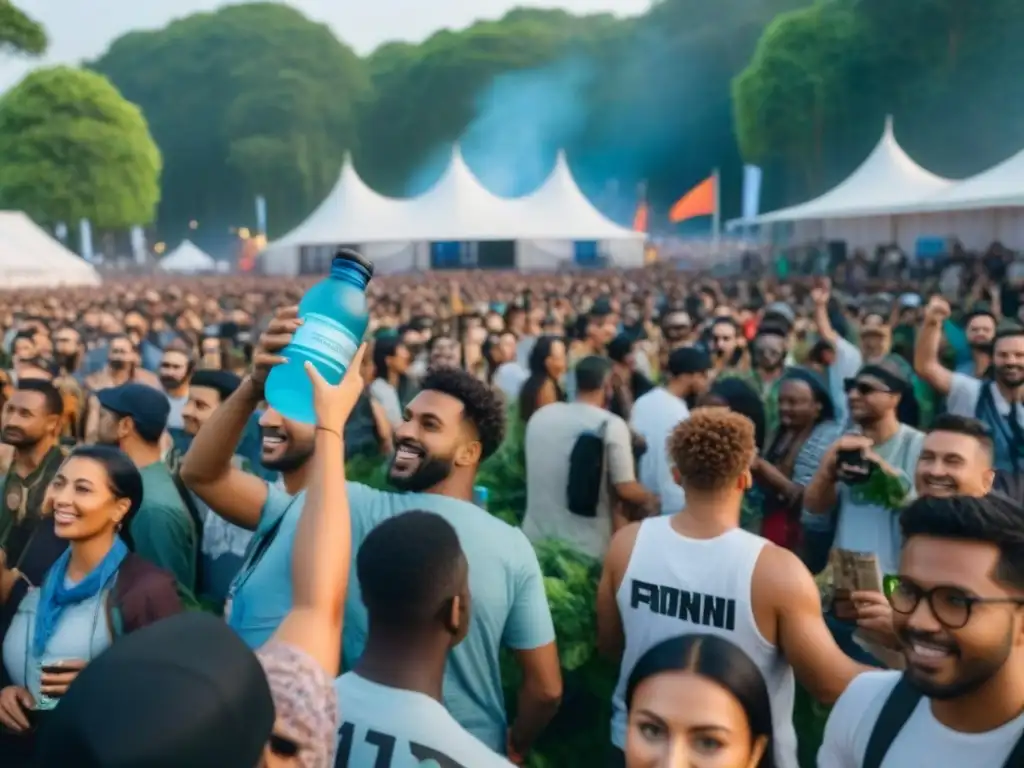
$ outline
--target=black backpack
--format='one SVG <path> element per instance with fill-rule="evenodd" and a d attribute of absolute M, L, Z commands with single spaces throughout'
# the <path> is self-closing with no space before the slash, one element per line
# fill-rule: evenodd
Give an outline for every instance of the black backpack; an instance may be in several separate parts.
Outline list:
<path fill-rule="evenodd" d="M 880 768 L 887 753 L 898 735 L 915 710 L 923 695 L 904 675 L 900 679 L 889 695 L 879 714 L 868 741 L 862 768 Z M 1024 764 L 1024 734 L 1018 740 L 1002 768 L 1018 768 Z"/>
<path fill-rule="evenodd" d="M 578 437 L 569 456 L 569 472 L 567 488 L 567 506 L 570 512 L 581 517 L 590 518 L 596 517 L 604 475 L 605 437 L 608 419 L 595 431 L 585 432 Z"/>

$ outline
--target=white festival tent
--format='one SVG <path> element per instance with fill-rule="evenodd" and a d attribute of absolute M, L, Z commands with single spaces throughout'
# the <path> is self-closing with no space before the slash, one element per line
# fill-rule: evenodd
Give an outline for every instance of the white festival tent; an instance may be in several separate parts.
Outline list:
<path fill-rule="evenodd" d="M 619 227 L 602 216 L 579 190 L 561 153 L 552 174 L 539 189 L 526 197 L 511 199 L 496 196 L 483 186 L 466 164 L 456 144 L 448 166 L 439 180 L 419 197 L 407 199 L 386 198 L 370 189 L 360 178 L 347 157 L 338 181 L 328 196 L 305 221 L 282 238 L 269 244 L 262 254 L 263 269 L 270 274 L 295 274 L 308 268 L 323 272 L 334 248 L 340 245 L 357 246 L 383 272 L 430 268 L 430 243 L 514 241 L 517 267 L 555 269 L 572 256 L 575 240 L 597 241 L 616 263 L 641 265 L 643 258 L 644 235 Z"/>
<path fill-rule="evenodd" d="M 900 214 L 900 228 L 902 232 L 940 237 L 956 237 L 967 249 L 984 250 L 992 241 L 999 241 L 1012 248 L 1024 248 L 1024 150 L 993 167 L 926 198 L 896 209 L 895 213 Z"/>
<path fill-rule="evenodd" d="M 62 244 L 22 212 L 10 211 L 0 211 L 0 288 L 47 288 L 61 286 L 99 286 L 102 278 L 94 267 Z"/>
<path fill-rule="evenodd" d="M 523 220 L 537 224 L 536 237 L 521 243 L 518 258 L 520 266 L 528 268 L 545 266 L 553 258 L 560 260 L 572 260 L 575 241 L 596 241 L 602 243 L 612 263 L 623 266 L 642 266 L 645 235 L 619 225 L 604 216 L 586 197 L 577 184 L 570 170 L 564 151 L 559 151 L 553 171 L 539 189 L 516 201 L 524 207 Z"/>
<path fill-rule="evenodd" d="M 213 272 L 217 270 L 217 261 L 187 239 L 159 261 L 159 268 L 164 271 L 181 274 L 193 274 L 205 272 Z"/>
<path fill-rule="evenodd" d="M 900 224 L 893 213 L 952 187 L 956 182 L 931 173 L 914 162 L 896 141 L 891 115 L 886 120 L 882 136 L 871 153 L 846 179 L 824 194 L 807 202 L 761 215 L 753 219 L 730 222 L 730 226 L 790 222 L 794 223 L 793 242 L 805 242 L 812 239 L 845 240 L 852 246 L 871 246 L 899 239 Z"/>

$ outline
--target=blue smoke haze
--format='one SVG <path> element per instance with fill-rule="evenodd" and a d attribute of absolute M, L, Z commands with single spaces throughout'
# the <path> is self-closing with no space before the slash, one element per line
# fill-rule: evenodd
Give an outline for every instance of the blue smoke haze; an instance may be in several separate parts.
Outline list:
<path fill-rule="evenodd" d="M 463 155 L 472 171 L 491 192 L 502 197 L 517 197 L 530 193 L 539 187 L 551 172 L 558 151 L 572 144 L 585 128 L 588 116 L 585 95 L 593 74 L 593 67 L 583 58 L 575 57 L 562 60 L 546 68 L 507 73 L 498 77 L 477 99 L 476 116 L 459 139 Z M 407 184 L 406 194 L 412 196 L 423 192 L 436 182 L 449 163 L 451 146 L 442 146 L 433 150 Z"/>

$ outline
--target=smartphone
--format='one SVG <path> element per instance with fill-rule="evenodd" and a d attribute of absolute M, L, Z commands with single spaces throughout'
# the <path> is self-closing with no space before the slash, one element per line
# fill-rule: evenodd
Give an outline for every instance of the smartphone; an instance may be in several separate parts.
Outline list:
<path fill-rule="evenodd" d="M 860 449 L 838 450 L 836 462 L 837 477 L 848 484 L 855 484 L 865 482 L 870 475 L 871 465 Z"/>

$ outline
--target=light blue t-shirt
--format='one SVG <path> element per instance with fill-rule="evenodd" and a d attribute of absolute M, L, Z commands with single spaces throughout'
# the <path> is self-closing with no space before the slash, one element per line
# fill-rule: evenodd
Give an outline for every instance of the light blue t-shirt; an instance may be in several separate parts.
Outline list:
<path fill-rule="evenodd" d="M 45 706 L 40 689 L 41 665 L 59 661 L 75 660 L 90 661 L 98 656 L 111 645 L 112 639 L 106 611 L 106 603 L 109 590 L 102 590 L 96 595 L 65 607 L 41 658 L 37 657 L 33 648 L 36 618 L 41 590 L 34 588 L 28 591 L 20 603 L 3 640 L 3 662 L 10 680 L 15 685 L 26 688 L 41 706 Z M 73 584 L 65 579 L 66 588 Z"/>
<path fill-rule="evenodd" d="M 522 532 L 470 503 L 435 494 L 400 494 L 378 491 L 353 482 L 347 485 L 352 521 L 353 562 L 344 620 L 344 669 L 351 669 L 364 650 L 369 622 L 355 572 L 355 553 L 369 532 L 383 521 L 412 509 L 438 513 L 455 528 L 468 560 L 472 605 L 470 634 L 449 656 L 444 687 L 444 704 L 459 724 L 492 749 L 504 754 L 506 739 L 506 722 L 498 649 L 503 645 L 515 650 L 530 650 L 554 642 L 555 635 L 540 568 L 534 549 Z M 244 566 L 234 581 L 227 610 L 229 624 L 252 649 L 266 642 L 292 607 L 291 554 L 305 496 L 304 492 L 292 497 L 277 487 L 268 486 L 268 496 Z"/>
<path fill-rule="evenodd" d="M 498 652 L 501 645 L 516 650 L 531 650 L 554 642 L 555 634 L 540 567 L 534 549 L 522 532 L 470 503 L 435 494 L 391 494 L 349 482 L 348 490 L 352 519 L 352 545 L 354 554 L 371 529 L 385 520 L 412 509 L 438 513 L 455 528 L 468 561 L 471 599 L 471 625 L 467 638 L 449 654 L 444 685 L 444 705 L 460 725 L 493 750 L 504 755 L 507 729 Z M 348 670 L 357 662 L 365 646 L 369 620 L 359 589 L 354 556 L 344 619 L 344 667 Z"/>
<path fill-rule="evenodd" d="M 258 525 L 249 544 L 244 561 L 229 589 L 225 606 L 225 616 L 229 625 L 251 649 L 259 648 L 269 639 L 292 607 L 292 554 L 297 526 L 302 513 L 305 496 L 304 492 L 292 497 L 276 485 L 267 483 L 267 496 Z"/>

